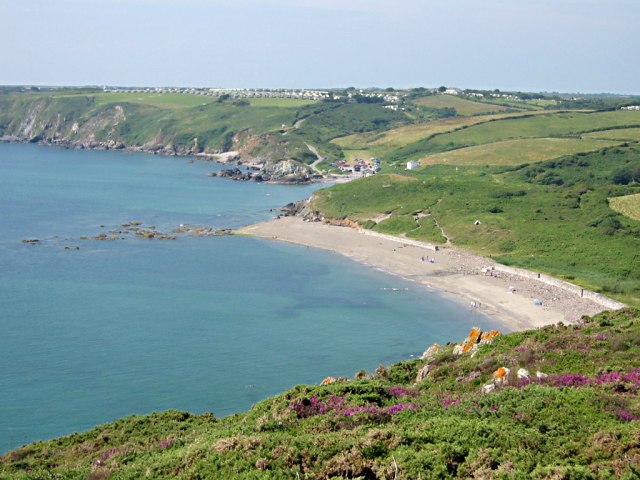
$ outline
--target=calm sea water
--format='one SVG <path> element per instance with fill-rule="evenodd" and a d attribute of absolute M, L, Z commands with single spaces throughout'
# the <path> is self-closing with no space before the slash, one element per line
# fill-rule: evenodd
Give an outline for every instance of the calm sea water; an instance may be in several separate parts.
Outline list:
<path fill-rule="evenodd" d="M 300 187 L 241 183 L 206 176 L 218 165 L 185 159 L 111 152 L 72 151 L 28 145 L 0 144 L 0 454 L 28 442 L 80 431 L 126 415 L 174 408 L 222 416 L 248 408 L 251 404 L 299 383 L 316 383 L 326 376 L 346 376 L 416 355 L 433 342 L 462 338 L 473 323 L 488 328 L 498 325 L 490 319 L 413 284 L 326 252 L 245 237 L 180 238 L 174 241 L 131 239 L 112 241 L 79 240 L 81 236 L 93 236 L 134 219 L 167 231 L 183 224 L 233 228 L 272 217 L 271 209 L 310 195 L 317 186 Z M 29 237 L 43 240 L 39 246 L 21 243 Z"/>

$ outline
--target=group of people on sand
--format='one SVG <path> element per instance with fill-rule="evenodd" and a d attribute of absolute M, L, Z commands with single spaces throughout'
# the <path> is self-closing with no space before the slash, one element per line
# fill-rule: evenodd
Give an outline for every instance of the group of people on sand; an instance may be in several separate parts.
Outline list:
<path fill-rule="evenodd" d="M 431 263 L 435 263 L 435 258 L 427 256 L 422 256 L 421 259 L 422 262 L 426 262 L 424 261 Z"/>

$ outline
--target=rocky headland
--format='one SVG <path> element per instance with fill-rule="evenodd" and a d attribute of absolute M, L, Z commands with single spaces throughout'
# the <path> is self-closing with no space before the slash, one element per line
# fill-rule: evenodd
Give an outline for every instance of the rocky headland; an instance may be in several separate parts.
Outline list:
<path fill-rule="evenodd" d="M 268 141 L 273 135 L 256 133 L 248 129 L 238 132 L 228 132 L 228 137 L 222 145 L 213 146 L 196 137 L 185 140 L 183 132 L 166 128 L 159 124 L 157 133 L 146 132 L 139 126 L 129 126 L 128 122 L 138 114 L 124 105 L 109 105 L 93 111 L 81 106 L 71 112 L 62 113 L 69 105 L 63 102 L 56 103 L 52 100 L 34 100 L 28 105 L 14 105 L 15 113 L 6 124 L 0 124 L 0 142 L 25 143 L 54 146 L 71 149 L 128 151 L 159 155 L 192 157 L 205 161 L 216 161 L 224 164 L 240 166 L 250 166 L 251 172 L 244 172 L 237 169 L 210 175 L 240 180 L 249 180 L 261 182 L 303 184 L 319 180 L 322 176 L 314 173 L 307 165 L 291 158 L 291 152 L 285 149 L 274 150 Z"/>
<path fill-rule="evenodd" d="M 226 178 L 241 181 L 270 182 L 277 183 L 300 184 L 306 184 L 323 179 L 322 175 L 312 174 L 307 166 L 293 160 L 281 160 L 276 162 L 270 161 L 257 165 L 254 164 L 243 170 L 237 166 L 210 173 L 208 176 Z"/>

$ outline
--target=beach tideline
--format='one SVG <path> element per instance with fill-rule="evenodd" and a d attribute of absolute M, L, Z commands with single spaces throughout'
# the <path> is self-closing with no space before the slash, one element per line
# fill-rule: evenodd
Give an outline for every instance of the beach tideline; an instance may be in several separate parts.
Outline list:
<path fill-rule="evenodd" d="M 498 272 L 494 275 L 481 275 L 481 268 L 495 262 L 454 247 L 443 248 L 436 251 L 418 246 L 413 241 L 405 243 L 402 238 L 392 239 L 387 237 L 367 235 L 356 229 L 331 225 L 320 222 L 309 222 L 297 217 L 285 217 L 278 219 L 242 228 L 237 233 L 298 244 L 331 251 L 446 293 L 468 303 L 471 308 L 476 308 L 504 323 L 509 329 L 520 330 L 561 322 L 574 322 L 584 315 L 592 315 L 606 309 L 599 304 L 549 285 L 543 285 L 536 281 Z M 423 261 L 431 257 L 435 262 Z"/>

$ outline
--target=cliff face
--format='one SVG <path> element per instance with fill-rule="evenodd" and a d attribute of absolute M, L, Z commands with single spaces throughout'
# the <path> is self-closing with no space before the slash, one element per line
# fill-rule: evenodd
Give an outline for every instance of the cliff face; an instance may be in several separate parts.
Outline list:
<path fill-rule="evenodd" d="M 305 183 L 310 181 L 310 172 L 306 166 L 290 158 L 293 151 L 288 144 L 276 138 L 271 123 L 281 126 L 282 120 L 270 120 L 267 112 L 249 107 L 242 108 L 218 103 L 197 105 L 193 107 L 159 106 L 147 103 L 113 102 L 109 98 L 96 94 L 75 94 L 66 95 L 28 94 L 0 94 L 0 140 L 37 143 L 84 149 L 123 149 L 171 155 L 217 154 L 231 150 L 239 152 L 236 159 L 263 166 L 255 178 L 259 181 L 269 181 L 291 183 Z M 240 130 L 231 129 L 241 125 Z M 285 109 L 281 115 L 289 114 Z"/>
<path fill-rule="evenodd" d="M 46 97 L 34 98 L 0 98 L 0 138 L 4 140 L 57 145 L 75 148 L 100 149 L 127 149 L 170 154 L 193 154 L 202 151 L 197 145 L 197 140 L 190 145 L 174 145 L 173 140 L 176 136 L 168 132 L 164 134 L 160 131 L 152 132 L 135 132 L 128 121 L 128 114 L 135 118 L 140 115 L 139 108 L 126 104 L 97 105 L 92 96 L 63 99 Z"/>

